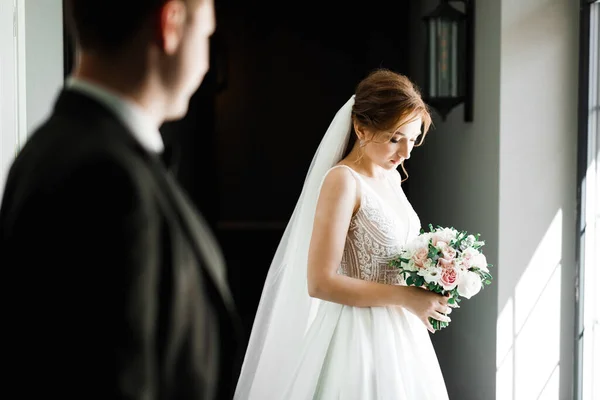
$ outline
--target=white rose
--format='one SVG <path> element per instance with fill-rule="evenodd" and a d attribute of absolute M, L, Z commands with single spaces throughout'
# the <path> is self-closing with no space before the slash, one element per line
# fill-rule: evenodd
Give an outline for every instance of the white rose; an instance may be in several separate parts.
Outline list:
<path fill-rule="evenodd" d="M 417 274 L 423 277 L 427 283 L 433 283 L 438 284 L 442 271 L 441 267 L 433 266 L 428 266 L 430 267 L 423 268 L 418 270 Z"/>
<path fill-rule="evenodd" d="M 468 269 L 474 267 L 475 267 L 474 262 L 475 257 L 479 255 L 481 253 L 477 250 L 469 247 L 461 252 L 459 259 L 464 268 Z"/>
<path fill-rule="evenodd" d="M 428 248 L 428 244 L 430 239 L 430 234 L 424 234 L 416 237 L 408 243 L 407 243 L 405 247 L 406 251 L 411 253 L 411 255 L 414 255 L 419 249 L 424 248 Z"/>
<path fill-rule="evenodd" d="M 487 261 L 485 255 L 481 253 L 477 253 L 479 254 L 474 255 L 471 262 L 471 265 L 480 269 L 485 272 L 489 272 L 489 270 L 487 266 Z"/>
<path fill-rule="evenodd" d="M 435 232 L 434 237 L 435 235 L 435 242 L 441 241 L 449 244 L 454 239 L 456 239 L 457 235 L 457 231 L 450 228 L 444 228 Z"/>
<path fill-rule="evenodd" d="M 478 274 L 470 271 L 465 271 L 460 274 L 458 286 L 458 291 L 459 295 L 464 297 L 468 299 L 475 295 L 481 290 L 482 286 L 481 280 Z"/>
<path fill-rule="evenodd" d="M 466 271 L 468 268 L 465 262 L 464 263 L 462 259 L 455 258 L 453 261 L 453 263 L 454 267 L 462 271 Z"/>
<path fill-rule="evenodd" d="M 478 250 L 471 247 L 469 247 L 462 252 L 464 257 L 471 259 L 480 253 Z"/>
<path fill-rule="evenodd" d="M 469 235 L 461 242 L 460 249 L 463 251 L 473 246 L 476 242 L 476 240 L 474 236 L 473 235 Z"/>
<path fill-rule="evenodd" d="M 430 232 L 425 232 L 421 234 L 420 233 L 418 237 L 424 244 L 428 243 L 432 236 L 432 233 Z"/>

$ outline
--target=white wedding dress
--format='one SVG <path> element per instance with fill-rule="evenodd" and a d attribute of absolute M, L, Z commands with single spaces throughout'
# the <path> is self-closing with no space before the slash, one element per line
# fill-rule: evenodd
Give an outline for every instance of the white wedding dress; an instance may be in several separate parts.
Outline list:
<path fill-rule="evenodd" d="M 427 329 L 417 317 L 400 307 L 354 307 L 323 301 L 319 304 L 315 317 L 306 334 L 300 359 L 297 360 L 296 371 L 291 377 L 286 393 L 280 400 L 439 400 L 448 399 L 444 381 Z M 345 166 L 338 166 L 350 170 L 359 184 L 361 204 L 351 221 L 339 273 L 355 278 L 387 284 L 402 284 L 397 271 L 387 263 L 398 253 L 399 246 L 420 233 L 420 220 L 399 185 L 390 180 L 390 184 L 394 185 L 398 200 L 396 204 L 387 204 L 360 174 Z"/>
<path fill-rule="evenodd" d="M 351 133 L 351 112 L 354 102 L 353 95 L 336 114 L 314 156 L 298 202 L 273 259 L 266 279 L 233 400 L 448 400 L 445 384 L 427 329 L 417 317 L 400 307 L 352 307 L 308 297 L 306 277 L 309 247 L 317 200 L 325 176 L 334 168 L 348 168 L 357 181 L 361 205 L 351 220 L 338 273 L 359 279 L 394 285 L 403 284 L 397 272 L 387 265 L 401 246 L 420 232 L 420 221 L 401 188 L 399 176 L 395 170 L 389 173 L 389 183 L 395 189 L 393 198 L 384 199 L 369 184 L 366 178 L 346 166 L 335 166 L 342 157 Z"/>

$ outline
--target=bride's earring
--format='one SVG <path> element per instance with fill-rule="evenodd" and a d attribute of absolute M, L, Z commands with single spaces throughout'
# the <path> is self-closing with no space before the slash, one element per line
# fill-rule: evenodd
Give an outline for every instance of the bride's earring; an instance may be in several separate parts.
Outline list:
<path fill-rule="evenodd" d="M 359 146 L 362 147 L 366 146 L 365 145 L 365 141 L 361 139 L 359 142 Z"/>

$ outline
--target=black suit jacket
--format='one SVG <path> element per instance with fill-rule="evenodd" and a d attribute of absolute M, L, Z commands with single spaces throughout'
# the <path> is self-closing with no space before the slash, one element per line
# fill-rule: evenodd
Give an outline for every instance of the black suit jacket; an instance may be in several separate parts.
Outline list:
<path fill-rule="evenodd" d="M 9 295 L 3 314 L 4 347 L 2 362 L 6 371 L 4 392 L 21 399 L 41 393 L 67 399 L 231 399 L 238 362 L 239 324 L 226 280 L 224 264 L 216 243 L 204 222 L 158 157 L 144 150 L 114 115 L 94 99 L 66 89 L 60 95 L 49 119 L 35 131 L 12 165 L 7 181 L 0 211 L 0 262 L 5 290 Z"/>

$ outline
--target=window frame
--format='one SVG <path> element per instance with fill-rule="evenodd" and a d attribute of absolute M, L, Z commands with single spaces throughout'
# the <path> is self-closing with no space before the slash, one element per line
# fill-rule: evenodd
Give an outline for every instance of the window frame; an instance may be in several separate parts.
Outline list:
<path fill-rule="evenodd" d="M 596 165 L 600 162 L 598 155 L 600 120 L 600 103 L 598 102 L 600 78 L 600 0 L 580 0 L 579 75 L 578 133 L 577 158 L 577 221 L 576 244 L 576 275 L 575 346 L 573 398 L 577 400 L 588 400 L 585 396 L 587 385 L 592 384 L 583 380 L 587 377 L 584 362 L 584 350 L 586 346 L 585 340 L 594 340 L 594 330 L 600 329 L 597 320 L 593 321 L 591 326 L 587 326 L 585 308 L 590 302 L 584 289 L 585 273 L 590 266 L 586 265 L 586 246 L 594 246 L 594 243 L 588 243 L 588 237 L 600 235 L 597 222 L 595 227 L 596 231 L 591 235 L 586 231 L 588 218 L 586 206 L 587 198 L 587 175 L 589 163 L 595 158 Z M 594 368 L 600 368 L 600 364 L 593 364 Z M 600 346 L 600 343 L 594 343 L 593 346 Z M 595 172 L 600 172 L 598 165 Z M 600 274 L 600 271 L 594 271 L 595 274 Z M 593 387 L 597 392 L 599 387 Z"/>

